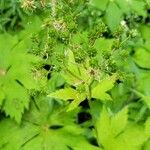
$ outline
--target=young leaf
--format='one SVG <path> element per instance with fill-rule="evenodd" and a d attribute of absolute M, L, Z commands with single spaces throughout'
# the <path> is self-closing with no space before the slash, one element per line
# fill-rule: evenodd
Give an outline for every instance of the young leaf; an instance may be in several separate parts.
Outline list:
<path fill-rule="evenodd" d="M 77 108 L 77 107 L 81 102 L 85 100 L 86 96 L 83 92 L 83 95 L 81 92 L 80 94 L 78 93 L 74 99 L 73 103 L 72 101 L 71 104 L 70 103 L 69 107 L 67 111 L 70 111 L 76 108 Z"/>
<path fill-rule="evenodd" d="M 85 101 L 86 95 L 85 93 L 79 93 L 78 91 L 71 88 L 65 88 L 67 89 L 62 89 L 58 90 L 55 92 L 53 92 L 47 96 L 57 99 L 61 99 L 65 101 L 69 100 L 73 100 L 69 106 L 68 110 L 66 111 L 70 111 L 77 107 L 84 99 Z"/>
<path fill-rule="evenodd" d="M 68 52 L 68 63 L 67 67 L 69 71 L 78 76 L 79 74 L 79 70 L 74 58 L 73 52 L 70 50 Z"/>
<path fill-rule="evenodd" d="M 111 100 L 111 99 L 110 95 L 106 93 L 108 91 L 113 88 L 114 84 L 116 80 L 116 76 L 114 73 L 114 75 L 99 82 L 97 86 L 92 89 L 92 97 L 97 99 L 104 100 Z"/>
<path fill-rule="evenodd" d="M 90 77 L 87 72 L 87 71 L 83 66 L 76 63 L 75 61 L 73 52 L 70 49 L 68 52 L 68 63 L 66 67 L 66 69 L 64 73 L 64 74 L 61 75 L 65 78 L 66 82 L 74 86 L 78 85 L 79 84 L 84 81 L 86 82 Z"/>
<path fill-rule="evenodd" d="M 65 101 L 67 100 L 71 100 L 72 98 L 72 100 L 76 98 L 74 97 L 78 97 L 76 95 L 78 94 L 77 91 L 71 88 L 64 88 L 66 89 L 62 89 L 58 90 L 55 92 L 50 93 L 48 96 L 56 99 L 61 99 Z"/>

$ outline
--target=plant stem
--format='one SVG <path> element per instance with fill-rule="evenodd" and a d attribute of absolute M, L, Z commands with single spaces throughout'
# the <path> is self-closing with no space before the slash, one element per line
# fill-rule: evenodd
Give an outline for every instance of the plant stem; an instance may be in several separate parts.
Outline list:
<path fill-rule="evenodd" d="M 120 43 L 120 48 L 130 37 L 129 35 L 127 38 Z"/>
<path fill-rule="evenodd" d="M 91 87 L 94 81 L 94 79 L 92 78 L 91 82 L 90 83 L 87 87 L 88 88 L 88 91 L 87 91 L 87 100 L 88 100 L 89 106 L 91 111 L 91 107 L 92 107 L 91 98 L 92 98 L 92 90 L 91 90 Z M 93 117 L 92 118 L 93 118 Z M 93 119 L 92 120 L 93 120 Z"/>

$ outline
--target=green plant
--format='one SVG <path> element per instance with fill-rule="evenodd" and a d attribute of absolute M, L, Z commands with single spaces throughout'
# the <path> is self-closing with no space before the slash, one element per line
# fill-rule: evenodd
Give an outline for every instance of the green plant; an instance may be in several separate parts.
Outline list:
<path fill-rule="evenodd" d="M 35 149 L 56 150 L 126 150 L 150 150 L 150 109 L 150 91 L 149 36 L 150 31 L 149 22 L 150 17 L 149 14 L 150 4 L 148 0 L 116 0 L 112 1 L 106 0 L 80 0 L 76 1 L 66 0 L 53 0 L 49 1 L 43 0 L 33 0 L 9 1 L 0 2 L 1 9 L 0 14 L 1 18 L 9 18 L 8 22 L 3 19 L 0 23 L 2 34 L 0 34 L 0 117 L 0 149 L 5 150 L 31 150 Z M 20 29 L 16 28 L 18 24 L 22 25 Z"/>

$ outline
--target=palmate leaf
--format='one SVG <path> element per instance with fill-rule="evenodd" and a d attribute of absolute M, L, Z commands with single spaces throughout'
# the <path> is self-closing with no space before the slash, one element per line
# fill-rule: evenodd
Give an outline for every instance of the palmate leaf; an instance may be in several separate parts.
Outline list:
<path fill-rule="evenodd" d="M 112 133 L 114 136 L 118 136 L 125 128 L 127 124 L 128 120 L 128 110 L 126 106 L 124 109 L 123 109 L 112 118 L 111 123 Z"/>
<path fill-rule="evenodd" d="M 56 91 L 49 94 L 48 96 L 56 99 L 60 99 L 65 101 L 69 100 L 73 100 L 69 106 L 68 111 L 72 110 L 78 106 L 82 101 L 86 99 L 87 95 L 85 90 L 85 92 L 80 92 L 72 88 L 64 88 L 66 89 L 61 89 Z M 103 80 L 99 83 L 91 90 L 92 98 L 94 98 L 102 100 L 111 100 L 111 99 L 110 95 L 106 93 L 108 91 L 112 89 L 116 80 L 116 74 L 115 74 L 110 77 Z"/>
<path fill-rule="evenodd" d="M 3 111 L 5 111 L 6 115 L 10 115 L 10 117 L 14 118 L 19 124 L 21 119 L 21 118 L 25 108 L 28 109 L 29 100 L 29 96 L 27 90 L 23 87 L 20 85 L 18 83 L 17 85 L 15 81 L 9 81 L 9 83 L 6 83 L 5 81 L 5 86 L 3 88 L 4 91 L 6 96 L 6 100 L 4 100 L 2 108 Z"/>
<path fill-rule="evenodd" d="M 134 150 L 141 149 L 141 148 L 143 145 L 148 139 L 150 135 L 145 134 L 145 128 L 136 124 L 130 123 L 128 120 L 128 110 L 126 107 L 119 112 L 113 116 L 111 117 L 109 113 L 105 107 L 104 107 L 102 111 L 99 119 L 96 124 L 96 129 L 97 131 L 99 144 L 103 146 L 105 150 L 126 150 L 126 149 L 130 150 Z"/>
<path fill-rule="evenodd" d="M 90 76 L 89 77 L 88 72 L 83 66 L 76 63 L 75 60 L 73 52 L 70 50 L 67 51 L 68 55 L 68 61 L 66 69 L 62 75 L 68 84 L 69 83 L 71 85 L 75 86 L 79 84 L 84 81 L 85 82 L 87 82 L 89 80 Z"/>
<path fill-rule="evenodd" d="M 85 100 L 88 95 L 86 92 L 86 90 L 82 92 L 79 91 L 75 89 L 71 88 L 63 88 L 65 89 L 61 89 L 56 91 L 49 94 L 48 96 L 53 98 L 62 100 L 66 101 L 69 100 L 73 100 L 69 106 L 68 111 L 75 109 L 81 102 Z M 104 101 L 107 100 L 112 100 L 110 96 L 107 92 L 113 88 L 115 82 L 117 77 L 115 73 L 114 75 L 111 76 L 105 79 L 104 79 L 97 84 L 92 90 L 91 88 L 91 97 L 94 98 L 99 99 Z M 84 86 L 85 88 L 85 85 Z"/>
<path fill-rule="evenodd" d="M 35 149 L 39 150 L 43 149 L 48 150 L 67 150 L 72 149 L 77 150 L 85 148 L 83 146 L 87 147 L 90 150 L 98 150 L 99 148 L 94 146 L 87 142 L 87 141 L 82 134 L 83 134 L 84 130 L 74 123 L 76 119 L 72 119 L 77 115 L 75 111 L 70 113 L 66 112 L 57 105 L 54 104 L 52 100 L 46 99 L 48 98 L 38 96 L 39 98 L 40 99 L 35 99 L 35 103 L 31 103 L 31 110 L 23 117 L 23 121 L 21 125 L 16 125 L 13 121 L 9 119 L 5 119 L 0 122 L 0 138 L 1 136 L 0 145 L 0 149 L 3 150 L 11 149 L 18 150 L 31 150 Z"/>
<path fill-rule="evenodd" d="M 106 108 L 103 108 L 103 111 L 101 112 L 101 116 L 97 122 L 96 123 L 95 127 L 97 131 L 97 136 L 99 145 L 103 145 L 102 144 L 104 145 L 105 142 L 105 144 L 107 143 L 107 139 L 112 136 L 111 134 L 113 133 L 109 132 L 107 132 L 111 130 L 110 127 L 110 121 L 109 114 L 107 112 Z"/>
<path fill-rule="evenodd" d="M 68 62 L 67 67 L 63 74 L 62 75 L 66 82 L 73 86 L 79 87 L 77 86 L 81 84 L 82 84 L 83 80 L 85 83 L 91 77 L 87 75 L 87 70 L 85 69 L 81 66 L 77 65 L 77 63 L 75 61 L 73 53 L 70 49 L 68 52 L 67 50 L 68 58 Z M 69 100 L 73 100 L 69 106 L 67 110 L 68 111 L 70 111 L 76 108 L 86 97 L 86 93 L 84 92 L 80 92 L 70 87 L 68 88 L 66 88 L 58 90 L 49 94 L 48 96 L 53 98 L 62 100 L 66 101 Z"/>
<path fill-rule="evenodd" d="M 74 99 L 76 97 L 77 93 L 77 91 L 71 88 L 64 88 L 66 89 L 62 89 L 55 91 L 57 92 L 53 92 L 47 96 L 52 97 L 57 99 L 61 99 L 65 101 L 70 99 Z"/>
<path fill-rule="evenodd" d="M 128 117 L 127 112 L 127 108 L 124 109 L 117 114 L 111 118 L 109 114 L 106 109 L 107 108 L 103 108 L 100 118 L 97 122 L 96 124 L 96 128 L 98 133 L 98 137 L 99 143 L 103 144 L 101 145 L 105 145 L 109 144 L 109 139 L 112 140 L 114 138 L 124 130 L 127 124 L 127 119 Z"/>
<path fill-rule="evenodd" d="M 97 99 L 104 100 L 111 100 L 112 99 L 108 93 L 105 93 L 108 91 L 112 89 L 116 80 L 116 74 L 112 75 L 111 77 L 104 79 L 97 84 L 97 86 L 92 89 L 92 97 Z"/>
<path fill-rule="evenodd" d="M 69 106 L 68 111 L 72 110 L 78 106 L 84 99 L 85 101 L 86 95 L 85 93 L 80 93 L 76 90 L 71 88 L 64 88 L 66 89 L 62 89 L 58 90 L 55 92 L 50 93 L 48 96 L 56 99 L 60 99 L 65 101 L 69 100 L 73 100 Z"/>
<path fill-rule="evenodd" d="M 29 95 L 27 91 L 29 89 L 37 89 L 37 85 L 32 75 L 32 69 L 34 65 L 34 64 L 39 62 L 38 58 L 27 53 L 27 50 L 31 43 L 30 42 L 29 39 L 24 39 L 26 40 L 19 41 L 17 36 L 12 37 L 11 35 L 5 34 L 4 35 L 0 35 L 0 39 L 1 43 L 0 48 L 0 82 L 1 98 L 0 102 L 1 106 L 1 109 L 8 115 L 12 118 L 13 118 L 19 123 L 20 123 L 22 114 L 23 114 L 25 108 L 28 108 L 29 100 Z M 27 43 L 30 43 L 28 46 L 27 47 Z"/>

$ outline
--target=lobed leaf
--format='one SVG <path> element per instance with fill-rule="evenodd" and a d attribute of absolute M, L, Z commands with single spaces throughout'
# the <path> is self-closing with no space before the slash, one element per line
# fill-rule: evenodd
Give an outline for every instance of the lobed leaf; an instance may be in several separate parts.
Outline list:
<path fill-rule="evenodd" d="M 110 95 L 106 93 L 108 91 L 112 89 L 116 80 L 116 76 L 114 73 L 114 75 L 108 78 L 104 79 L 98 83 L 98 85 L 92 89 L 92 97 L 97 99 L 104 100 L 111 100 L 111 99 Z"/>

